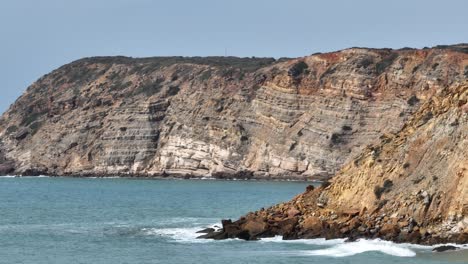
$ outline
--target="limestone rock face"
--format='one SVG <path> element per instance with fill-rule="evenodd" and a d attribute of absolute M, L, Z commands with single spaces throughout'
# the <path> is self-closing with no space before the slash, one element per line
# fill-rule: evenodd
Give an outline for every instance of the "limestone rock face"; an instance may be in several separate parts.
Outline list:
<path fill-rule="evenodd" d="M 294 59 L 271 59 L 220 57 L 197 58 L 167 57 L 136 59 L 121 57 L 99 57 L 82 59 L 66 65 L 39 79 L 0 117 L 0 162 L 9 166 L 9 173 L 28 175 L 46 174 L 53 175 L 107 175 L 219 177 L 316 179 L 325 179 L 338 172 L 342 165 L 359 155 L 367 145 L 378 142 L 382 136 L 398 132 L 421 105 L 433 98 L 436 93 L 466 79 L 468 75 L 468 56 L 465 45 L 418 50 L 408 49 L 399 50 L 355 48 Z"/>

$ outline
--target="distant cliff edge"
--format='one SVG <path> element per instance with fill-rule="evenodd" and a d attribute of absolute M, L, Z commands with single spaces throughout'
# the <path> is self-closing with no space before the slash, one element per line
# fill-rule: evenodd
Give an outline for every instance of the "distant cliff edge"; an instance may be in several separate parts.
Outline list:
<path fill-rule="evenodd" d="M 105 176 L 109 175 L 281 179 L 327 179 L 340 171 L 343 165 L 369 152 L 369 145 L 391 138 L 405 128 L 422 106 L 468 79 L 468 44 L 419 49 L 380 49 L 352 48 L 340 51 L 290 59 L 217 57 L 161 57 L 137 59 L 124 57 L 98 57 L 82 59 L 63 66 L 36 81 L 0 118 L 0 174 L 39 175 Z M 407 159 L 423 155 L 416 145 L 405 148 Z M 420 177 L 437 177 L 435 165 L 427 164 L 427 173 L 422 173 Z M 449 139 L 450 130 L 443 130 L 433 136 Z M 466 127 L 466 113 L 458 117 L 458 126 Z M 373 160 L 374 167 L 387 162 L 378 155 Z M 410 160 L 408 167 L 400 173 L 411 171 L 417 164 Z M 440 155 L 451 155 L 451 149 L 447 149 Z M 436 149 L 444 144 L 440 143 L 431 146 Z M 384 185 L 381 193 L 387 193 Z"/>

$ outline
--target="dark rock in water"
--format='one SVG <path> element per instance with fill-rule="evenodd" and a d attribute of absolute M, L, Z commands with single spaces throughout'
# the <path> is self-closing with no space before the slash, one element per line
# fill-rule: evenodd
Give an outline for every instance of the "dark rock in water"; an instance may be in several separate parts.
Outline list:
<path fill-rule="evenodd" d="M 195 232 L 198 233 L 205 233 L 205 234 L 214 232 L 216 230 L 213 228 L 208 228 Z"/>
<path fill-rule="evenodd" d="M 356 242 L 358 238 L 354 236 L 350 237 L 349 237 L 344 241 L 345 243 L 352 242 Z"/>
<path fill-rule="evenodd" d="M 230 219 L 224 219 L 220 221 L 222 222 L 221 223 L 223 227 L 223 228 L 227 225 L 228 225 L 232 224 L 232 220 Z"/>
<path fill-rule="evenodd" d="M 259 240 L 255 237 L 251 236 L 248 230 L 243 230 L 237 234 L 237 238 L 245 240 Z"/>
<path fill-rule="evenodd" d="M 459 249 L 459 247 L 449 245 L 445 245 L 443 246 L 436 247 L 431 251 L 438 252 L 442 252 L 454 250 Z"/>

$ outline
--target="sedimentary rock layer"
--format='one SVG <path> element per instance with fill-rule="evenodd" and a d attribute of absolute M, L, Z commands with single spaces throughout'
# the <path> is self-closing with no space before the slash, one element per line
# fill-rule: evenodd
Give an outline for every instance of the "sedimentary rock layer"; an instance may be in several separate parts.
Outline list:
<path fill-rule="evenodd" d="M 342 238 L 347 237 L 352 240 L 359 238 L 380 238 L 401 242 L 432 244 L 451 242 L 468 244 L 468 82 L 443 89 L 439 89 L 431 99 L 427 100 L 402 128 L 399 132 L 383 134 L 381 142 L 368 147 L 352 161 L 347 163 L 329 182 L 318 188 L 309 187 L 306 192 L 297 196 L 289 202 L 248 214 L 237 221 L 223 221 L 223 230 L 212 231 L 201 237 L 219 239 L 238 237 L 249 240 L 277 235 L 281 235 L 286 239 L 309 238 L 323 237 L 328 238 Z"/>
<path fill-rule="evenodd" d="M 336 173 L 342 165 L 359 155 L 366 146 L 379 140 L 383 135 L 399 131 L 420 105 L 431 99 L 436 92 L 466 79 L 468 74 L 468 56 L 466 45 L 457 45 L 418 50 L 412 49 L 397 50 L 356 48 L 293 59 L 271 59 L 220 57 L 197 58 L 167 57 L 136 59 L 121 57 L 102 57 L 82 59 L 64 66 L 46 75 L 30 86 L 0 119 L 0 172 L 27 175 L 47 174 L 52 175 L 110 175 L 216 177 L 319 179 L 325 179 Z"/>

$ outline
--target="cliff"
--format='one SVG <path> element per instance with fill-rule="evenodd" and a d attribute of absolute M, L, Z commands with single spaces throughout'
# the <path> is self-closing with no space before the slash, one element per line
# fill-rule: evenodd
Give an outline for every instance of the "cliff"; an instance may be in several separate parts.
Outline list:
<path fill-rule="evenodd" d="M 289 202 L 248 214 L 237 221 L 223 221 L 223 229 L 218 231 L 213 230 L 201 237 L 219 239 L 237 237 L 249 240 L 278 235 L 282 235 L 284 239 L 311 238 L 321 237 L 330 238 L 347 238 L 351 240 L 359 238 L 379 238 L 400 242 L 434 244 L 451 242 L 468 244 L 468 81 L 438 90 L 435 95 L 424 103 L 399 132 L 386 134 L 380 137 L 381 141 L 368 147 L 352 161 L 346 164 L 330 181 L 319 188 L 308 187 L 306 191 Z"/>
<path fill-rule="evenodd" d="M 381 137 L 400 131 L 420 106 L 429 101 L 437 93 L 465 80 L 468 75 L 468 57 L 466 44 L 418 50 L 414 49 L 397 50 L 356 48 L 293 59 L 274 59 L 219 57 L 162 57 L 139 59 L 120 57 L 85 58 L 66 65 L 39 79 L 0 117 L 0 173 L 31 175 L 112 175 L 241 178 L 282 179 L 326 179 L 333 175 L 345 164 L 357 157 L 369 144 L 378 142 Z"/>

